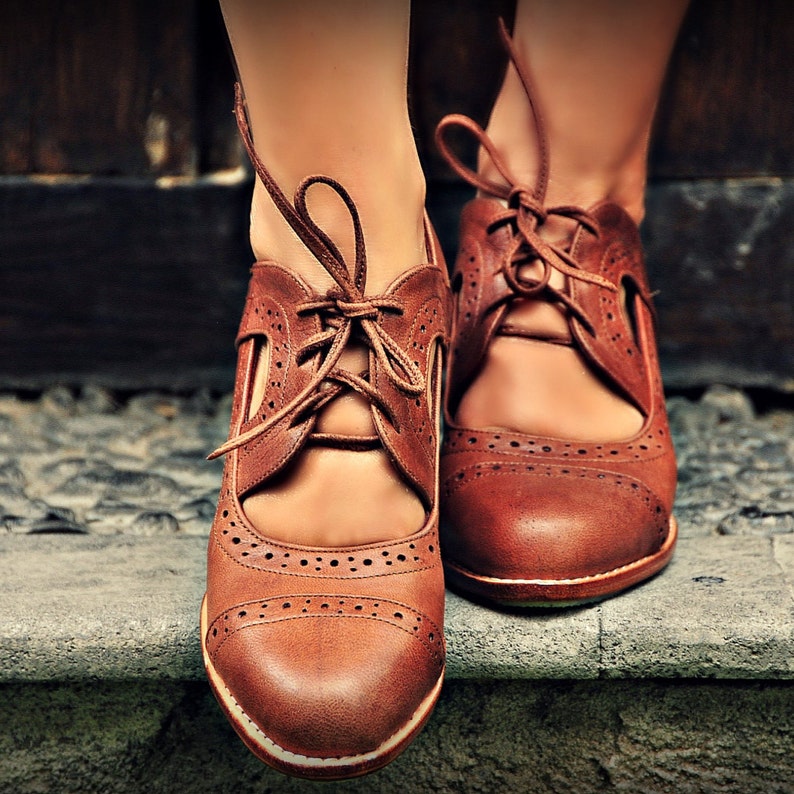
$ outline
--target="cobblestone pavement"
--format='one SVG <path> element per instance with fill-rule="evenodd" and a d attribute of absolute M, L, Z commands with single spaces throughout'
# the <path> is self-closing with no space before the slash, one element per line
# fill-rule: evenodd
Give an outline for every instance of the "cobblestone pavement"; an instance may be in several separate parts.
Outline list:
<path fill-rule="evenodd" d="M 123 397 L 98 387 L 86 387 L 77 393 L 59 386 L 34 397 L 0 392 L 0 533 L 191 534 L 208 534 L 220 479 L 222 461 L 206 462 L 205 455 L 226 437 L 231 396 L 216 399 L 203 391 L 187 397 L 153 392 Z M 683 537 L 701 537 L 715 534 L 768 536 L 794 532 L 794 411 L 772 410 L 757 414 L 750 399 L 741 391 L 712 386 L 697 402 L 674 396 L 667 402 L 680 465 L 677 511 Z"/>

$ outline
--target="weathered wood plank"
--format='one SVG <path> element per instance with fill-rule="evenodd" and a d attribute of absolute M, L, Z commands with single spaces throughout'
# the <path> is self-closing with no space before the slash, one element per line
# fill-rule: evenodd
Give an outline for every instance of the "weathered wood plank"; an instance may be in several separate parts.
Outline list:
<path fill-rule="evenodd" d="M 650 172 L 660 178 L 742 177 L 755 175 L 794 176 L 794 115 L 791 111 L 791 101 L 794 96 L 794 69 L 791 62 L 794 49 L 794 4 L 786 0 L 693 0 L 670 65 L 669 76 L 659 108 Z"/>
<path fill-rule="evenodd" d="M 657 293 L 659 351 L 666 384 L 677 387 L 703 386 L 714 382 L 794 391 L 794 180 L 721 180 L 683 181 L 655 181 L 648 189 L 648 212 L 642 229 L 651 286 Z M 450 264 L 455 256 L 460 205 L 472 195 L 472 190 L 453 184 L 436 183 L 428 194 L 430 212 Z"/>
<path fill-rule="evenodd" d="M 650 163 L 650 175 L 660 178 L 697 178 L 762 175 L 794 176 L 794 115 L 790 108 L 794 82 L 791 54 L 794 50 L 794 4 L 784 0 L 693 0 L 672 57 L 669 74 L 660 103 Z M 475 0 L 460 0 L 453 5 L 440 0 L 425 0 L 414 7 L 410 95 L 421 154 L 431 181 L 452 179 L 451 174 L 433 148 L 433 128 L 444 114 L 462 111 L 484 125 L 507 63 L 498 41 L 496 19 L 499 14 L 511 18 L 511 2 L 482 3 Z M 474 150 L 467 138 L 461 141 L 460 150 L 472 161 Z"/>
<path fill-rule="evenodd" d="M 165 191 L 150 176 L 211 171 L 241 162 L 231 112 L 232 71 L 218 7 L 193 0 L 106 4 L 9 0 L 0 6 L 0 173 L 87 173 L 86 182 L 0 179 L 0 385 L 43 385 L 55 379 L 99 381 L 122 387 L 229 387 L 234 335 L 250 256 L 245 243 L 249 184 L 219 185 L 212 179 L 192 181 Z M 650 271 L 658 297 L 661 351 L 668 383 L 695 386 L 712 380 L 793 389 L 794 189 L 791 181 L 690 182 L 691 178 L 767 174 L 789 176 L 794 168 L 794 117 L 787 101 L 794 93 L 794 71 L 787 65 L 794 46 L 794 5 L 782 0 L 693 0 L 662 100 L 651 169 L 659 181 L 651 185 L 646 233 Z M 467 190 L 450 176 L 433 150 L 432 130 L 443 113 L 462 110 L 484 123 L 505 66 L 493 23 L 497 15 L 512 16 L 512 2 L 427 0 L 414 6 L 411 97 L 420 150 L 428 173 L 430 209 L 449 256 L 455 253 L 457 216 Z M 149 179 L 97 178 L 100 174 L 146 175 Z"/>
<path fill-rule="evenodd" d="M 165 3 L 148 0 L 112 3 L 95 0 L 73 3 L 62 0 L 10 0 L 0 4 L 0 173 L 74 173 L 135 175 L 192 174 L 196 171 L 195 69 L 195 0 L 175 0 Z"/>
<path fill-rule="evenodd" d="M 434 130 L 439 120 L 448 113 L 458 112 L 469 115 L 484 126 L 504 75 L 506 60 L 498 35 L 497 21 L 500 16 L 511 25 L 515 3 L 507 0 L 484 3 L 473 0 L 461 0 L 453 5 L 443 0 L 424 0 L 413 5 L 411 36 L 409 82 L 409 100 L 419 152 L 429 181 L 451 180 L 451 171 L 437 151 L 434 142 Z M 470 136 L 461 136 L 460 149 L 465 159 L 472 160 L 477 152 Z"/>
<path fill-rule="evenodd" d="M 203 174 L 238 166 L 246 159 L 238 134 L 233 112 L 233 85 L 236 78 L 232 64 L 231 50 L 223 21 L 219 3 L 215 0 L 198 0 L 196 62 L 197 128 L 198 171 Z"/>
<path fill-rule="evenodd" d="M 103 3 L 96 0 L 81 3 L 11 0 L 0 5 L 0 28 L 4 33 L 0 57 L 0 173 L 192 174 L 238 163 L 238 149 L 229 116 L 232 74 L 221 16 L 215 4 L 192 0 Z M 794 5 L 784 0 L 693 0 L 672 61 L 670 75 L 661 101 L 650 170 L 655 176 L 689 178 L 759 175 L 791 176 L 794 172 L 794 114 L 789 113 L 789 99 L 794 93 L 794 70 L 790 68 L 790 54 L 794 48 Z M 460 0 L 453 6 L 440 0 L 426 0 L 413 9 L 410 93 L 420 150 L 431 180 L 449 177 L 433 147 L 432 130 L 446 112 L 465 111 L 484 123 L 506 63 L 496 35 L 496 17 L 512 17 L 513 3 L 509 0 L 486 4 L 472 0 Z"/>
<path fill-rule="evenodd" d="M 57 380 L 99 382 L 121 387 L 230 388 L 233 357 L 232 342 L 241 310 L 250 256 L 245 240 L 249 182 L 224 186 L 205 179 L 169 189 L 134 180 L 98 180 L 49 184 L 20 179 L 0 179 L 0 261 L 3 270 L 0 297 L 0 388 L 11 385 L 42 386 Z M 719 380 L 730 384 L 794 389 L 794 180 L 764 182 L 670 182 L 651 186 L 645 233 L 652 286 L 658 291 L 660 347 L 667 382 L 677 386 L 696 386 Z M 449 257 L 454 255 L 459 207 L 469 194 L 455 185 L 430 192 L 430 211 Z"/>
<path fill-rule="evenodd" d="M 206 179 L 166 188 L 141 180 L 100 179 L 42 184 L 27 179 L 0 179 L 0 260 L 2 271 L 0 298 L 0 383 L 33 387 L 63 379 L 74 382 L 90 380 L 131 388 L 157 385 L 174 387 L 229 386 L 235 336 L 251 258 L 246 242 L 247 205 L 251 183 L 239 180 L 230 186 Z"/>
<path fill-rule="evenodd" d="M 794 180 L 774 180 L 665 182 L 654 185 L 648 192 L 648 217 L 643 229 L 652 287 L 657 290 L 660 354 L 668 384 L 687 386 L 713 382 L 774 387 L 794 393 Z"/>

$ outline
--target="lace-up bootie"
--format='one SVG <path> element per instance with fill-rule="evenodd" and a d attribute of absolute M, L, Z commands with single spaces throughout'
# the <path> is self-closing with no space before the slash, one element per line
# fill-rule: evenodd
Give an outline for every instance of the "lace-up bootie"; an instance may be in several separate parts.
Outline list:
<path fill-rule="evenodd" d="M 545 131 L 527 74 L 503 25 L 501 35 L 525 88 L 535 119 L 541 165 L 535 186 L 518 185 L 486 134 L 471 119 L 456 115 L 443 119 L 437 132 L 437 144 L 457 173 L 478 188 L 480 196 L 466 206 L 462 215 L 460 248 L 451 285 L 457 294 L 456 325 L 448 377 L 445 410 L 447 426 L 441 461 L 442 549 L 449 584 L 476 596 L 517 605 L 559 605 L 600 599 L 656 574 L 670 560 L 676 540 L 676 523 L 671 513 L 676 481 L 675 458 L 668 429 L 655 345 L 651 302 L 636 225 L 621 207 L 605 201 L 589 209 L 544 206 L 549 162 Z M 497 336 L 515 337 L 516 343 L 562 345 L 575 349 L 592 373 L 642 414 L 642 428 L 631 439 L 596 443 L 503 430 L 463 427 L 455 420 L 461 400 L 483 366 L 489 349 Z M 487 180 L 464 167 L 450 150 L 444 135 L 451 126 L 462 126 L 475 135 L 505 180 L 505 185 Z M 508 317 L 513 306 L 542 303 L 553 305 L 565 319 L 567 333 L 550 336 L 523 328 Z M 550 216 L 566 219 L 577 228 L 568 244 L 551 244 L 540 235 L 543 225 Z"/>
<path fill-rule="evenodd" d="M 256 171 L 286 220 L 335 281 L 336 289 L 320 296 L 290 270 L 271 262 L 255 263 L 237 343 L 239 352 L 230 440 L 212 455 L 227 454 L 218 508 L 209 540 L 207 590 L 200 617 L 204 660 L 211 686 L 237 733 L 258 757 L 279 770 L 302 777 L 332 779 L 364 774 L 383 766 L 405 748 L 428 718 L 440 691 L 445 662 L 443 630 L 444 590 L 437 535 L 437 508 L 441 349 L 448 342 L 449 286 L 433 232 L 427 230 L 431 263 L 408 270 L 382 295 L 365 296 L 366 259 L 359 215 L 345 189 L 327 177 L 311 177 L 301 184 L 291 205 L 275 184 L 253 149 L 238 88 L 236 111 L 240 128 Z M 384 449 L 406 484 L 426 507 L 425 526 L 406 538 L 363 546 L 310 548 L 269 539 L 266 529 L 252 526 L 240 505 L 245 496 L 266 486 L 307 448 L 320 445 L 352 450 Z M 350 211 L 356 238 L 356 262 L 351 274 L 334 243 L 315 225 L 306 208 L 306 191 L 320 181 L 335 191 Z M 317 412 L 331 401 L 351 391 L 368 399 L 376 433 L 370 436 L 332 435 L 316 431 Z M 340 367 L 339 358 L 351 339 L 369 348 L 369 371 L 355 374 Z M 264 397 L 259 408 L 251 409 L 255 365 L 262 345 L 269 349 Z"/>

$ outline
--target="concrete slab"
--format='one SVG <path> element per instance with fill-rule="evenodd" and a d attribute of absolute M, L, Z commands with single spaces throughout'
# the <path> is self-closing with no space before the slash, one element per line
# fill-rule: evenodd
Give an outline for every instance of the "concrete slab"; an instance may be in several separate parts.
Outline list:
<path fill-rule="evenodd" d="M 0 582 L 0 682 L 68 680 L 169 679 L 193 680 L 202 676 L 198 630 L 198 611 L 203 588 L 205 542 L 198 538 L 150 538 L 52 535 L 35 537 L 7 536 L 0 538 L 0 564 L 4 573 Z"/>
<path fill-rule="evenodd" d="M 660 576 L 631 592 L 603 603 L 601 607 L 602 674 L 607 677 L 758 678 L 794 678 L 794 629 L 791 578 L 794 560 L 775 559 L 772 539 L 752 537 L 714 537 L 681 539 L 674 561 Z"/>
<path fill-rule="evenodd" d="M 447 632 L 450 679 L 576 679 L 650 677 L 793 678 L 794 674 L 793 537 L 777 538 L 777 559 L 770 539 L 743 537 L 682 540 L 676 557 L 666 572 L 642 587 L 600 604 L 575 610 L 510 612 L 492 610 L 449 593 L 447 604 Z M 196 621 L 204 584 L 204 538 L 191 537 L 69 536 L 11 536 L 0 537 L 0 561 L 4 572 L 0 587 L 0 682 L 146 679 L 203 680 Z"/>
<path fill-rule="evenodd" d="M 526 679 L 592 679 L 600 676 L 599 615 L 597 607 L 568 610 L 499 611 L 470 602 L 448 591 L 446 610 L 446 632 L 448 648 L 448 677 L 453 678 Z"/>
<path fill-rule="evenodd" d="M 774 559 L 780 567 L 783 576 L 788 586 L 792 602 L 791 620 L 794 622 L 794 536 L 790 535 L 774 537 L 772 543 Z"/>

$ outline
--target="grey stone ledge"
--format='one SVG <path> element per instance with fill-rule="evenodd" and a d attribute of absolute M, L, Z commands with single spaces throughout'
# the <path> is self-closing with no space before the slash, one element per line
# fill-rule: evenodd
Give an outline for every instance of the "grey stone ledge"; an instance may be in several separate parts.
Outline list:
<path fill-rule="evenodd" d="M 794 677 L 794 535 L 771 538 L 736 536 L 681 539 L 671 566 L 650 582 L 602 603 L 571 610 L 499 612 L 448 593 L 447 607 L 448 677 L 458 679 L 523 679 L 672 678 L 789 679 Z M 10 536 L 0 537 L 0 683 L 84 680 L 199 680 L 203 678 L 197 623 L 204 582 L 205 537 L 67 536 Z"/>

